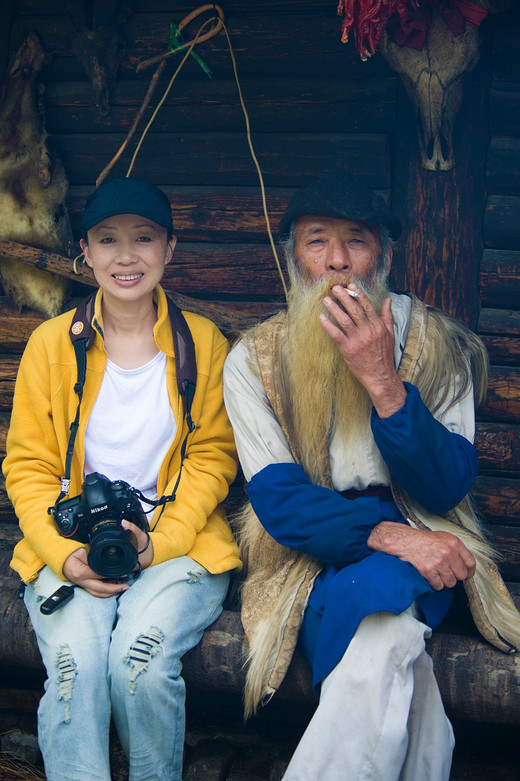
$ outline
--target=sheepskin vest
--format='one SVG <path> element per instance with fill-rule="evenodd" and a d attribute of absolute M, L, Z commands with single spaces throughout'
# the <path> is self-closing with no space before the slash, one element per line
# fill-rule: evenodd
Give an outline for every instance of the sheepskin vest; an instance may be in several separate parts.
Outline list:
<path fill-rule="evenodd" d="M 292 658 L 303 616 L 314 581 L 323 566 L 320 562 L 277 543 L 262 527 L 251 506 L 247 504 L 239 516 L 241 551 L 246 564 L 247 576 L 242 588 L 242 619 L 249 646 L 245 701 L 246 716 L 251 715 L 260 704 L 265 704 L 281 685 Z M 394 499 L 402 515 L 410 525 L 423 529 L 448 531 L 459 537 L 473 554 L 477 562 L 475 575 L 464 583 L 474 621 L 482 636 L 500 650 L 509 653 L 520 647 L 520 616 L 493 560 L 495 554 L 485 540 L 469 496 L 445 516 L 429 513 L 392 481 L 391 487 Z M 284 407 L 275 380 L 277 349 L 287 330 L 286 312 L 282 312 L 256 327 L 249 343 L 250 349 L 256 357 L 261 378 L 268 398 L 283 430 L 295 459 L 299 463 L 298 455 L 289 437 L 283 411 Z M 421 391 L 421 374 L 425 360 L 430 360 L 443 345 L 434 343 L 439 337 L 432 318 L 445 316 L 430 309 L 413 296 L 410 324 L 405 347 L 398 371 L 402 380 L 412 383 Z M 332 488 L 326 431 L 324 431 L 320 468 L 320 484 Z"/>

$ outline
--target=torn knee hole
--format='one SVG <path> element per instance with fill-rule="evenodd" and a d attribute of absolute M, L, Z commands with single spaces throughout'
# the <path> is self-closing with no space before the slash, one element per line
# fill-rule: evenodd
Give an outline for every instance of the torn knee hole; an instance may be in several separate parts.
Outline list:
<path fill-rule="evenodd" d="M 204 567 L 200 566 L 199 567 L 195 567 L 188 571 L 188 583 L 195 583 L 199 582 L 207 571 Z"/>
<path fill-rule="evenodd" d="M 70 705 L 74 680 L 76 674 L 77 666 L 69 646 L 65 645 L 60 648 L 57 658 L 58 678 L 58 700 L 65 701 L 65 721 L 67 724 L 70 720 Z"/>
<path fill-rule="evenodd" d="M 138 636 L 131 646 L 124 660 L 131 667 L 130 684 L 130 692 L 134 694 L 135 690 L 137 677 L 148 668 L 150 661 L 160 650 L 164 635 L 162 631 L 156 627 L 152 627 L 149 631 Z"/>

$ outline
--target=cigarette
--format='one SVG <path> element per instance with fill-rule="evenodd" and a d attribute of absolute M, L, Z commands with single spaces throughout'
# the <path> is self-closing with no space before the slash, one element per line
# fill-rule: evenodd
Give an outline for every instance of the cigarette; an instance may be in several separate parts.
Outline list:
<path fill-rule="evenodd" d="M 346 288 L 346 292 L 352 297 L 356 299 L 358 299 L 360 298 L 360 294 L 353 290 Z"/>

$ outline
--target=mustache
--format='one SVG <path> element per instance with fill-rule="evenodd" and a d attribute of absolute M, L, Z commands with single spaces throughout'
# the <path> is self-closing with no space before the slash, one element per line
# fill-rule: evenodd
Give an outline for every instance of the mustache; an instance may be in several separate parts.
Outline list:
<path fill-rule="evenodd" d="M 308 305 L 319 307 L 319 311 L 327 316 L 334 322 L 333 318 L 323 304 L 323 299 L 327 296 L 331 297 L 342 309 L 342 305 L 335 295 L 332 289 L 338 285 L 345 289 L 352 283 L 356 285 L 370 301 L 379 315 L 383 302 L 389 294 L 389 289 L 387 284 L 386 275 L 381 274 L 368 279 L 353 275 L 338 274 L 328 274 L 326 278 L 308 279 L 300 275 L 294 279 L 291 288 L 294 297 L 301 302 L 306 301 Z M 292 299 L 290 294 L 289 301 Z"/>

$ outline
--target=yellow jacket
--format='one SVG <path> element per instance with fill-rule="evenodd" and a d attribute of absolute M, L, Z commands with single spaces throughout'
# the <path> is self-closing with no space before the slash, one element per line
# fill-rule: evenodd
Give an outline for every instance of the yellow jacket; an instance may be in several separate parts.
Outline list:
<path fill-rule="evenodd" d="M 53 516 L 46 512 L 55 502 L 60 491 L 60 479 L 63 475 L 71 422 L 75 416 L 78 399 L 74 389 L 77 377 L 76 358 L 68 332 L 75 312 L 67 312 L 40 325 L 30 337 L 20 365 L 15 390 L 11 423 L 7 439 L 7 455 L 3 463 L 7 492 L 16 512 L 24 537 L 15 547 L 11 566 L 26 583 L 34 579 L 45 563 L 63 580 L 63 564 L 68 556 L 83 544 L 59 535 Z M 156 528 L 151 534 L 154 552 L 152 565 L 187 554 L 214 574 L 241 568 L 239 553 L 220 503 L 224 500 L 237 469 L 235 446 L 222 395 L 222 369 L 228 350 L 228 342 L 212 322 L 196 314 L 184 312 L 196 346 L 197 386 L 192 408 L 192 418 L 197 428 L 188 436 L 186 455 L 175 501 L 167 503 Z M 187 432 L 182 400 L 178 394 L 172 336 L 165 293 L 159 285 L 154 293 L 159 313 L 153 334 L 157 346 L 167 357 L 167 382 L 170 401 L 177 425 L 175 436 L 159 471 L 157 489 L 159 496 L 172 493 L 180 465 L 180 445 Z M 94 344 L 87 354 L 87 370 L 79 425 L 72 462 L 69 498 L 80 494 L 83 480 L 85 429 L 102 382 L 107 359 L 102 333 L 101 291 L 97 292 L 93 322 L 96 332 Z M 151 528 L 161 511 L 158 507 L 150 521 Z"/>

